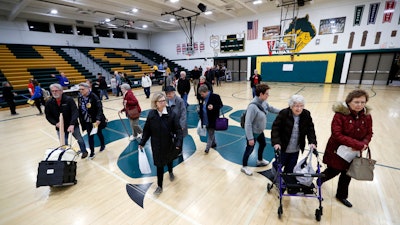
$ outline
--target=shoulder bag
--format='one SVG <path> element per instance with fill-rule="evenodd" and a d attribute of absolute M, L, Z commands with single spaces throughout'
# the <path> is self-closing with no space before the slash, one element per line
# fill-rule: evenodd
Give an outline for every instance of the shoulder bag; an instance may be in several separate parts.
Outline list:
<path fill-rule="evenodd" d="M 220 131 L 229 129 L 228 128 L 228 118 L 226 118 L 225 119 L 224 114 L 221 109 L 222 115 L 222 117 L 217 118 L 215 124 L 215 130 Z"/>

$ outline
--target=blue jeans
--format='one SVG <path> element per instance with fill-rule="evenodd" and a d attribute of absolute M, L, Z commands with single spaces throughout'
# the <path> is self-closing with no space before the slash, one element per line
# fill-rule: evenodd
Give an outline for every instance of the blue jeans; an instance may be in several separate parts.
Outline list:
<path fill-rule="evenodd" d="M 280 155 L 282 168 L 284 168 L 283 172 L 286 173 L 293 173 L 293 170 L 297 162 L 299 154 L 299 152 L 290 153 L 286 153 L 282 151 L 281 151 Z M 275 158 L 275 161 L 273 162 L 273 166 L 276 171 L 277 171 L 278 165 L 278 159 Z"/>
<path fill-rule="evenodd" d="M 100 100 L 103 100 L 103 96 L 107 97 L 105 98 L 108 99 L 109 99 L 107 91 L 107 89 L 100 89 Z"/>
<path fill-rule="evenodd" d="M 252 87 L 252 93 L 253 99 L 256 95 L 256 86 Z"/>
<path fill-rule="evenodd" d="M 188 101 L 187 103 L 188 98 L 188 94 L 182 94 L 181 97 L 184 101 L 185 102 L 185 106 L 188 107 Z"/>
<path fill-rule="evenodd" d="M 249 141 L 247 139 L 247 145 L 244 153 L 243 158 L 242 164 L 244 167 L 248 165 L 248 161 L 249 157 L 253 151 L 255 146 L 256 140 L 259 144 L 258 153 L 258 160 L 262 160 L 263 158 L 263 153 L 264 149 L 266 146 L 265 136 L 264 133 L 261 133 L 255 140 L 254 145 L 252 146 L 249 145 Z"/>
<path fill-rule="evenodd" d="M 82 136 L 80 132 L 79 124 L 78 126 L 74 126 L 74 130 L 72 134 L 72 135 L 77 141 L 80 148 L 80 151 L 83 153 L 87 152 L 83 137 Z M 65 144 L 68 145 L 68 138 L 69 134 L 67 131 L 65 134 Z M 57 129 L 57 136 L 60 137 L 60 133 Z"/>

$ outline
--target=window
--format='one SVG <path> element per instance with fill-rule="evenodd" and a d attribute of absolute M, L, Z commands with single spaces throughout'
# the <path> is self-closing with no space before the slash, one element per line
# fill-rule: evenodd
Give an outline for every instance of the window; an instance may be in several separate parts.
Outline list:
<path fill-rule="evenodd" d="M 28 26 L 30 31 L 49 32 L 50 32 L 50 30 L 49 23 L 38 22 L 30 21 L 26 21 L 28 22 Z"/>
<path fill-rule="evenodd" d="M 77 26 L 77 34 L 79 35 L 88 36 L 92 36 L 92 28 L 84 27 Z"/>
<path fill-rule="evenodd" d="M 56 33 L 69 34 L 73 34 L 73 30 L 71 25 L 66 25 L 54 24 L 55 29 Z"/>
<path fill-rule="evenodd" d="M 98 36 L 103 37 L 111 37 L 109 35 L 109 31 L 107 30 L 100 29 L 96 29 L 96 32 Z"/>
<path fill-rule="evenodd" d="M 127 38 L 129 39 L 138 40 L 137 35 L 137 33 L 133 33 L 127 32 Z"/>
<path fill-rule="evenodd" d="M 124 32 L 122 31 L 117 31 L 113 30 L 113 35 L 112 33 L 113 37 L 113 38 L 117 38 L 124 39 L 125 37 L 124 36 Z"/>

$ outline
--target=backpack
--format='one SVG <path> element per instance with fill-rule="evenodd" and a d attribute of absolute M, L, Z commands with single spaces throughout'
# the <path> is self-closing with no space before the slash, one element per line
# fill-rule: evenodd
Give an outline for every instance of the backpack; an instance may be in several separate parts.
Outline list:
<path fill-rule="evenodd" d="M 245 126 L 245 121 L 247 109 L 242 113 L 242 114 L 240 118 L 240 125 L 243 129 Z M 257 105 L 258 108 L 265 113 L 265 111 L 260 104 L 254 103 L 256 102 L 252 102 L 248 105 L 253 104 Z"/>
<path fill-rule="evenodd" d="M 45 101 L 49 100 L 51 96 L 50 95 L 49 91 L 48 91 L 43 88 L 41 88 L 42 96 L 43 97 Z"/>

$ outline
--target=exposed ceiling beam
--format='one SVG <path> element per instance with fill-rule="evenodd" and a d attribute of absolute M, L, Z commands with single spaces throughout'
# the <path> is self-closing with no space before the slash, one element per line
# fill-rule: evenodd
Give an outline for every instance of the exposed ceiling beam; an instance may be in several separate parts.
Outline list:
<path fill-rule="evenodd" d="M 16 5 L 10 13 L 8 17 L 8 20 L 11 21 L 15 19 L 19 14 L 32 0 L 23 0 L 21 1 L 20 2 L 20 3 Z"/>

